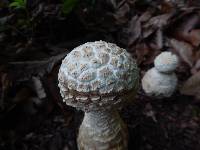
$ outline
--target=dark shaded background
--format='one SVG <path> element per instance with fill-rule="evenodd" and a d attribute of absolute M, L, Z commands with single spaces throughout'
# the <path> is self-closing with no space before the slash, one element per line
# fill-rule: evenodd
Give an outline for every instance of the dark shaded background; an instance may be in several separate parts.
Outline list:
<path fill-rule="evenodd" d="M 180 65 L 176 71 L 179 81 L 178 88 L 172 97 L 164 99 L 151 98 L 145 95 L 141 87 L 133 103 L 119 112 L 128 126 L 130 135 L 129 150 L 200 150 L 200 144 L 200 46 L 200 4 L 198 0 L 107 0 L 81 0 L 77 1 L 73 0 L 28 0 L 24 7 L 11 7 L 12 1 L 4 0 L 0 0 L 0 150 L 76 150 L 76 138 L 79 125 L 83 116 L 83 113 L 65 105 L 62 102 L 57 85 L 57 74 L 62 59 L 75 47 L 88 41 L 103 40 L 115 43 L 120 46 L 127 49 L 137 61 L 140 69 L 141 78 L 147 70 L 153 66 L 153 61 L 156 55 L 163 51 L 171 51 L 177 54 L 181 61 Z"/>

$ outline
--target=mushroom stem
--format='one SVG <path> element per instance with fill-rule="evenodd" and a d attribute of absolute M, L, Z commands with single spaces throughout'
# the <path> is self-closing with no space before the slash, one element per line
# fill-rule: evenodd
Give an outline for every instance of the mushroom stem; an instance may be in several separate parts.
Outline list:
<path fill-rule="evenodd" d="M 79 150 L 127 150 L 128 148 L 128 135 L 127 128 L 120 117 L 118 112 L 114 109 L 112 110 L 106 110 L 96 111 L 86 112 L 82 123 L 80 127 L 79 131 L 78 140 L 77 138 Z"/>

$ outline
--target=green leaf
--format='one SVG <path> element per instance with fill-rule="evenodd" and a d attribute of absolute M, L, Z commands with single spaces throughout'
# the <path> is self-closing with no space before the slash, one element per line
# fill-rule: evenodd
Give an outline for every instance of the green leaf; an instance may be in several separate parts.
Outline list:
<path fill-rule="evenodd" d="M 22 8 L 26 8 L 27 0 L 20 0 L 20 4 Z"/>
<path fill-rule="evenodd" d="M 64 0 L 63 3 L 62 7 L 62 11 L 65 15 L 70 13 L 76 5 L 78 1 L 79 0 Z"/>
<path fill-rule="evenodd" d="M 27 4 L 27 0 L 24 0 L 25 7 Z"/>
<path fill-rule="evenodd" d="M 9 4 L 9 7 L 13 7 L 17 9 L 26 9 L 26 6 L 27 0 L 15 0 Z"/>
<path fill-rule="evenodd" d="M 20 3 L 16 1 L 11 3 L 10 2 L 9 7 L 20 7 Z"/>

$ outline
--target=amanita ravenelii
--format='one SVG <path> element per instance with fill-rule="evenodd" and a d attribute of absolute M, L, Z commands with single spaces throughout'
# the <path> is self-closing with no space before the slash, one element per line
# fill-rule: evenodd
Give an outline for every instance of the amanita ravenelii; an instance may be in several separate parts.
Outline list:
<path fill-rule="evenodd" d="M 178 57 L 174 54 L 170 52 L 163 52 L 155 58 L 154 63 L 155 67 L 147 71 L 142 80 L 142 87 L 146 94 L 150 96 L 155 96 L 156 98 L 160 98 L 169 97 L 173 94 L 176 88 L 177 84 L 177 78 L 175 73 L 174 72 L 178 65 Z"/>
<path fill-rule="evenodd" d="M 121 48 L 114 44 L 101 41 L 94 42 L 89 42 L 77 47 L 70 52 L 62 62 L 58 75 L 60 91 L 64 102 L 68 105 L 75 107 L 84 111 L 85 113 L 84 118 L 79 130 L 77 141 L 79 150 L 126 150 L 128 147 L 128 132 L 126 127 L 119 115 L 117 109 L 129 101 L 133 100 L 138 86 L 139 72 L 136 64 L 134 60 L 126 50 Z"/>

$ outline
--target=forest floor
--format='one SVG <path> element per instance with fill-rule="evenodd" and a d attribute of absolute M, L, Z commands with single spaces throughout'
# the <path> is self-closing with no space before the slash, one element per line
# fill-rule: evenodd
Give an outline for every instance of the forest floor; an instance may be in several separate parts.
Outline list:
<path fill-rule="evenodd" d="M 140 80 L 149 68 L 153 67 L 153 61 L 156 56 L 163 51 L 171 51 L 177 54 L 181 61 L 179 66 L 176 71 L 179 80 L 177 91 L 169 98 L 159 99 L 148 97 L 140 87 L 137 94 L 132 103 L 121 110 L 120 114 L 127 125 L 129 130 L 129 150 L 200 150 L 200 4 L 196 1 L 176 1 L 126 0 L 86 1 L 64 0 L 72 2 L 68 4 L 58 0 L 37 0 L 35 1 L 29 0 L 23 5 L 13 8 L 9 1 L 3 0 L 0 4 L 0 150 L 77 150 L 76 141 L 79 126 L 83 117 L 83 112 L 74 109 L 62 103 L 62 99 L 59 93 L 57 76 L 61 61 L 74 47 L 89 41 L 102 40 L 115 43 L 121 47 L 125 48 L 137 61 L 140 71 Z"/>

